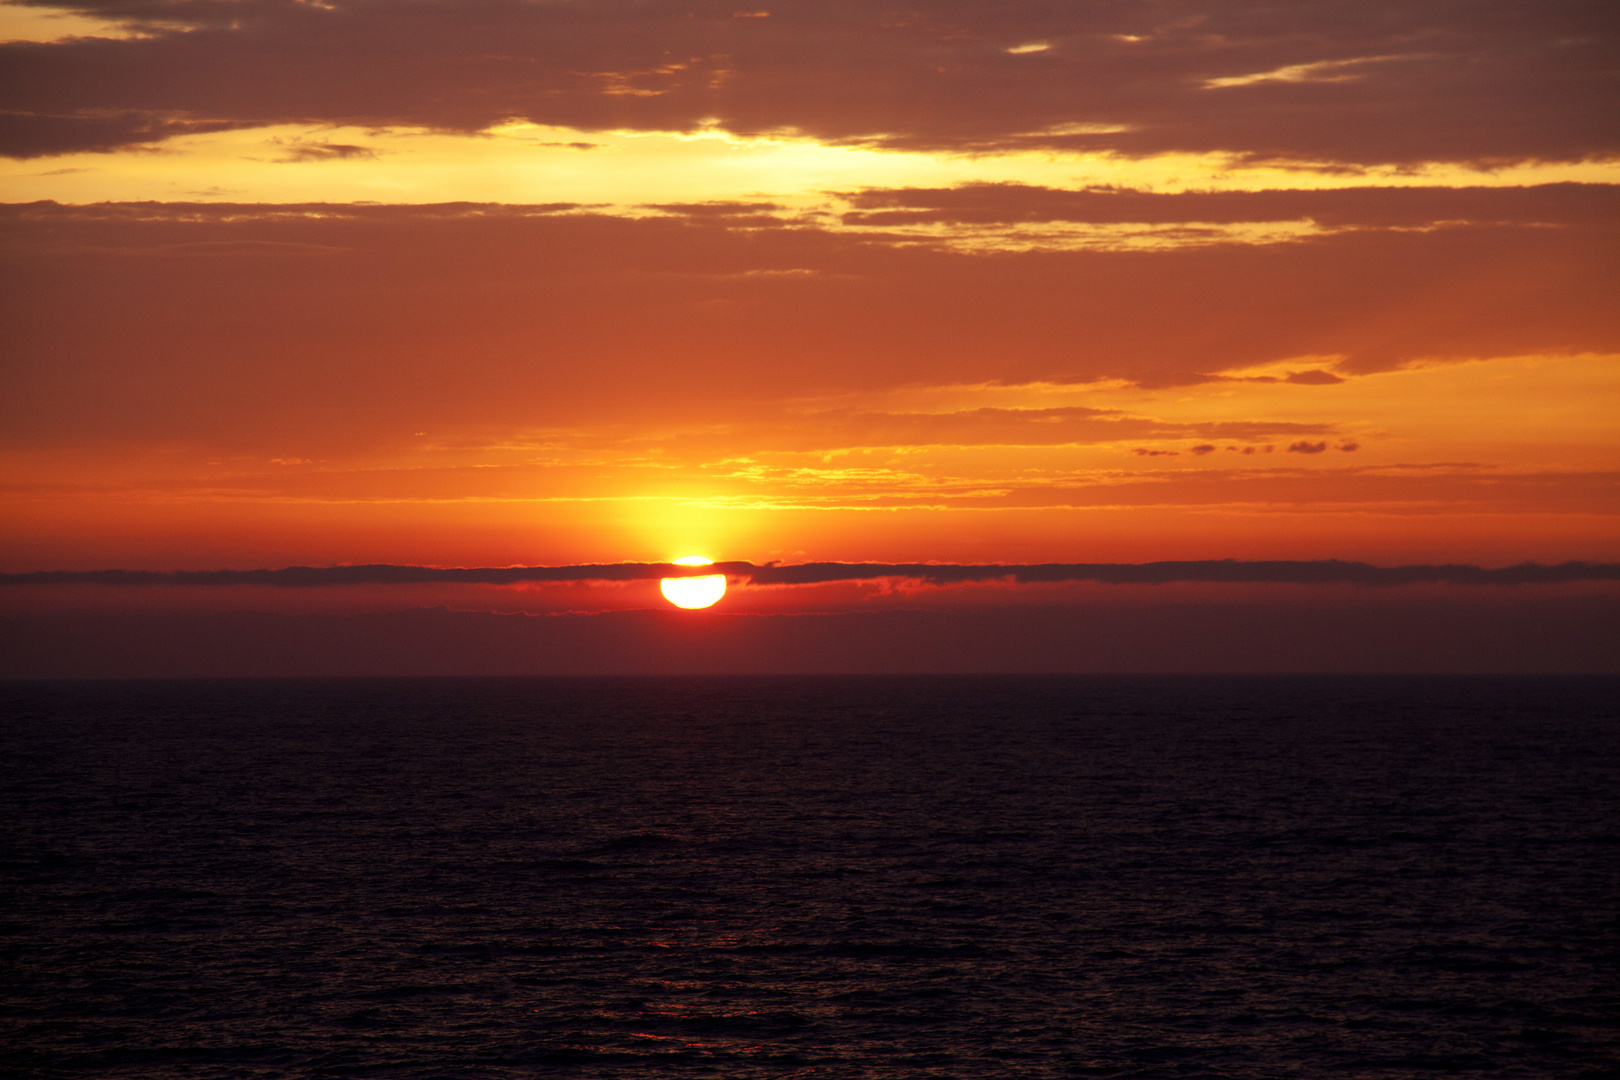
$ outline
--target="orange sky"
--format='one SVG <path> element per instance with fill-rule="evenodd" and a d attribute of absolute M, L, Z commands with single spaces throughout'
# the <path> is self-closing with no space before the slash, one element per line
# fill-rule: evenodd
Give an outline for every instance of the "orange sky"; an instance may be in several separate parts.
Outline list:
<path fill-rule="evenodd" d="M 941 2 L 892 10 L 835 0 L 747 10 L 700 4 L 209 0 L 180 4 L 0 3 L 0 210 L 5 281 L 0 293 L 0 570 L 209 568 L 380 562 L 486 566 L 672 559 L 1024 562 L 1239 558 L 1479 563 L 1619 560 L 1620 116 L 1614 20 L 1590 3 L 1128 3 L 1099 7 Z M 622 606 L 604 593 L 537 600 L 543 607 Z"/>

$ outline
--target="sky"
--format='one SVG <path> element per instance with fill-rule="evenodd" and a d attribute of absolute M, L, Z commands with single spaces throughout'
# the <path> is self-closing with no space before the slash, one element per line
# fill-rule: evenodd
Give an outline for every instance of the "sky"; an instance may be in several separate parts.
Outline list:
<path fill-rule="evenodd" d="M 687 554 L 745 563 L 1046 564 L 1339 560 L 1377 565 L 1620 562 L 1620 272 L 1620 22 L 1609 2 L 1302 0 L 698 4 L 652 0 L 6 0 L 0 17 L 0 571 L 187 571 L 371 564 L 475 568 L 665 562 Z M 975 641 L 1005 640 L 1008 610 L 1095 612 L 1311 611 L 1356 640 L 1436 603 L 1504 627 L 1497 646 L 1459 645 L 1431 667 L 1501 669 L 1530 625 L 1567 628 L 1529 667 L 1557 667 L 1613 627 L 1620 591 L 1605 572 L 1540 584 L 931 580 L 856 573 L 792 586 L 737 577 L 712 617 L 984 612 Z M 464 615 L 652 612 L 665 605 L 647 579 L 288 587 L 8 583 L 0 592 L 0 618 L 262 613 L 321 618 L 441 607 Z M 1311 668 L 1257 646 L 1227 666 Z M 1148 639 L 1116 667 L 1161 670 Z M 1203 665 L 1194 641 L 1171 667 Z"/>

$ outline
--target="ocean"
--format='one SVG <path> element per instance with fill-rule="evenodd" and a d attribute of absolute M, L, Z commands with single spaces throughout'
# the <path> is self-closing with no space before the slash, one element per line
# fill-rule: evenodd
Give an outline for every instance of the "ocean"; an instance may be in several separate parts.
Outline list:
<path fill-rule="evenodd" d="M 1620 679 L 1564 677 L 973 677 L 17 681 L 0 685 L 0 1058 L 8 1078 L 85 1077 L 1313 1077 L 1609 1077 L 1620 1071 Z"/>

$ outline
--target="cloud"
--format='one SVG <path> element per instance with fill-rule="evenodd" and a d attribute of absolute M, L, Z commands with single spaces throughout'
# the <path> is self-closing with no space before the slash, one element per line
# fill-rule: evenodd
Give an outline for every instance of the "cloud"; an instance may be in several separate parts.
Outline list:
<path fill-rule="evenodd" d="M 5 152 L 29 156 L 142 143 L 192 124 L 251 126 L 293 121 L 399 125 L 472 133 L 514 117 L 589 130 L 692 130 L 715 125 L 738 133 L 802 132 L 819 138 L 955 150 L 1085 147 L 1126 153 L 1221 152 L 1252 158 L 1359 165 L 1427 161 L 1578 160 L 1620 151 L 1620 124 L 1607 80 L 1617 32 L 1607 6 L 1582 0 L 1473 0 L 1465 3 L 1321 0 L 1269 5 L 1139 0 L 1097 6 L 935 0 L 888 13 L 860 0 L 801 0 L 758 13 L 715 4 L 602 0 L 564 4 L 466 0 L 310 5 L 267 0 L 196 0 L 183 4 L 79 0 L 31 6 L 72 10 L 124 25 L 138 36 L 0 44 L 0 106 L 11 116 Z M 121 115 L 122 130 L 96 118 Z"/>
<path fill-rule="evenodd" d="M 1334 560 L 1298 561 L 1203 560 L 1123 564 L 954 565 L 907 564 L 886 565 L 825 563 L 778 567 L 751 567 L 745 574 L 754 584 L 793 584 L 900 577 L 941 584 L 1009 579 L 1020 584 L 1083 581 L 1111 584 L 1216 583 L 1337 584 L 1384 586 L 1426 583 L 1461 585 L 1524 585 L 1620 580 L 1620 564 L 1570 562 L 1552 566 L 1528 564 L 1498 569 L 1464 565 L 1378 567 L 1363 563 Z"/>
<path fill-rule="evenodd" d="M 776 214 L 784 209 L 780 204 L 769 202 L 714 201 L 699 203 L 663 203 L 647 204 L 645 208 L 656 210 L 673 217 L 718 223 L 734 227 L 781 227 L 787 222 Z"/>
<path fill-rule="evenodd" d="M 4 107 L 5 97 L 0 92 L 0 155 L 19 158 L 45 157 L 78 152 L 105 152 L 160 143 L 169 138 L 231 129 L 242 125 L 236 121 L 195 119 L 182 114 L 153 110 L 107 109 L 89 108 L 63 114 L 46 111 L 11 110 Z M 0 44 L 0 55 L 17 46 Z"/>
<path fill-rule="evenodd" d="M 1204 84 L 1206 89 L 1215 89 L 1248 86 L 1269 82 L 1302 83 L 1344 82 L 1366 77 L 1367 73 L 1362 69 L 1365 65 L 1404 61 L 1430 60 L 1435 58 L 1424 53 L 1394 56 L 1363 57 L 1290 65 L 1275 70 L 1244 75 L 1207 79 Z"/>
<path fill-rule="evenodd" d="M 320 256 L 343 254 L 353 250 L 337 246 L 283 241 L 242 239 L 170 244 L 154 251 L 166 255 L 229 258 L 248 256 Z"/>
<path fill-rule="evenodd" d="M 687 453 L 745 445 L 756 451 L 810 452 L 875 447 L 966 446 L 975 447 L 1093 445 L 1148 438 L 1254 439 L 1331 432 L 1333 424 L 1254 420 L 1232 421 L 1176 422 L 1132 415 L 1118 410 L 1079 407 L 1023 408 L 982 407 L 938 412 L 821 411 L 812 413 L 762 416 L 756 423 L 732 422 L 715 434 L 693 433 L 657 440 L 672 450 Z M 1174 456 L 1178 451 L 1135 449 L 1138 456 Z M 1214 449 L 1191 448 L 1196 456 Z"/>
<path fill-rule="evenodd" d="M 0 574 L 0 586 L 110 585 L 115 586 L 267 586 L 297 588 L 368 585 L 392 586 L 434 583 L 509 585 L 530 582 L 623 582 L 720 573 L 758 585 L 802 585 L 886 579 L 910 579 L 937 585 L 1001 581 L 1019 583 L 1091 582 L 1122 585 L 1198 583 L 1392 586 L 1422 584 L 1473 586 L 1524 586 L 1620 580 L 1620 564 L 1577 562 L 1548 565 L 1529 563 L 1494 569 L 1458 564 L 1385 567 L 1338 560 L 1290 561 L 1201 560 L 1122 564 L 889 564 L 832 562 L 785 565 L 735 561 L 695 567 L 664 563 L 627 563 L 545 567 L 460 568 L 377 564 L 373 565 L 213 571 L 48 571 Z"/>
<path fill-rule="evenodd" d="M 973 183 L 944 188 L 878 188 L 840 193 L 852 209 L 842 216 L 847 224 L 871 227 L 943 224 L 982 225 L 1023 223 L 1154 224 L 1206 223 L 1220 225 L 1309 219 L 1326 228 L 1427 228 L 1449 223 L 1565 225 L 1620 221 L 1620 187 L 1603 184 L 1557 183 L 1524 187 L 1361 187 L 1324 190 L 1275 190 L 1163 193 L 1114 189 L 1067 190 L 1014 183 Z"/>
<path fill-rule="evenodd" d="M 1287 448 L 1288 452 L 1310 455 L 1323 453 L 1329 448 L 1329 444 L 1324 441 L 1315 442 L 1299 441 L 1291 444 Z M 1356 452 L 1359 448 L 1359 444 L 1352 440 L 1347 440 L 1340 443 L 1336 448 L 1343 452 Z"/>
<path fill-rule="evenodd" d="M 1307 385 L 1331 385 L 1343 383 L 1343 378 L 1325 370 L 1310 370 L 1290 372 L 1286 377 L 1285 381 L 1292 384 Z"/>
<path fill-rule="evenodd" d="M 732 229 L 730 212 L 615 218 L 569 204 L 417 206 L 43 203 L 0 207 L 5 279 L 0 314 L 12 360 L 0 400 L 0 443 L 15 447 L 112 440 L 250 440 L 276 457 L 284 433 L 369 440 L 434 428 L 520 430 L 598 423 L 685 422 L 692 441 L 725 425 L 783 425 L 761 443 L 786 449 L 921 442 L 1289 442 L 1343 437 L 1361 429 L 1272 425 L 1252 431 L 1122 423 L 1124 414 L 1066 409 L 847 410 L 819 415 L 761 414 L 759 403 L 831 393 L 868 394 L 909 385 L 1122 382 L 1158 387 L 1204 383 L 1225 372 L 1320 370 L 1300 357 L 1334 357 L 1338 378 L 1452 358 L 1619 353 L 1620 230 L 1602 218 L 1568 229 L 1473 227 L 1427 232 L 1355 232 L 1282 246 L 977 256 L 889 245 L 814 227 Z M 1332 396 L 1335 387 L 1302 385 L 1295 393 Z"/>
<path fill-rule="evenodd" d="M 374 150 L 360 145 L 331 143 L 301 143 L 287 146 L 288 155 L 284 160 L 295 163 L 335 160 L 368 159 L 375 159 L 377 155 Z"/>

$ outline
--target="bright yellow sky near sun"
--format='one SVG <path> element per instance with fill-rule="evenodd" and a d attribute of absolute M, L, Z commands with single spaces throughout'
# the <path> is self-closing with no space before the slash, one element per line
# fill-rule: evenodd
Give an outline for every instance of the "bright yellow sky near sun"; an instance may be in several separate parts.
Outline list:
<path fill-rule="evenodd" d="M 839 412 L 942 414 L 975 409 L 1107 408 L 1173 425 L 1263 419 L 1325 426 L 1328 451 L 1309 456 L 1286 452 L 1288 437 L 1248 440 L 1261 453 L 1232 452 L 1226 439 L 1199 454 L 1197 436 L 1042 445 L 852 444 L 811 451 L 760 448 L 783 419 L 769 417 L 753 431 L 740 424 L 654 423 L 627 436 L 610 428 L 523 432 L 439 431 L 400 444 L 311 457 L 228 457 L 206 460 L 182 447 L 155 447 L 94 465 L 109 500 L 97 512 L 126 521 L 118 543 L 138 543 L 146 520 L 212 518 L 212 542 L 263 521 L 284 537 L 305 521 L 312 535 L 369 535 L 379 524 L 459 521 L 467 559 L 520 562 L 522 539 L 543 522 L 550 546 L 542 561 L 592 561 L 593 544 L 631 558 L 660 559 L 697 550 L 716 556 L 908 559 L 907 543 L 945 560 L 1174 557 L 1189 528 L 1232 553 L 1263 557 L 1277 529 L 1304 553 L 1326 557 L 1348 541 L 1396 559 L 1484 558 L 1507 544 L 1531 558 L 1605 558 L 1613 542 L 1602 477 L 1620 463 L 1620 440 L 1600 403 L 1620 399 L 1620 366 L 1614 357 L 1589 355 L 1421 365 L 1324 386 L 1238 382 L 1155 391 L 1114 384 L 911 386 L 888 392 L 784 402 L 812 426 Z M 84 459 L 31 453 L 26 461 L 39 494 L 13 500 L 18 524 L 86 496 Z M 455 558 L 449 553 L 397 551 L 388 559 Z"/>
<path fill-rule="evenodd" d="M 871 187 L 939 187 L 971 182 L 1013 182 L 1067 189 L 1106 185 L 1163 192 L 1198 190 L 1324 189 L 1369 186 L 1511 186 L 1568 181 L 1620 182 L 1620 162 L 1528 163 L 1489 171 L 1452 165 L 1358 171 L 1236 164 L 1226 155 L 1165 154 L 1136 158 L 1104 154 L 1029 152 L 973 155 L 901 151 L 856 145 L 829 145 L 804 137 L 743 138 L 715 129 L 692 132 L 593 132 L 512 122 L 473 136 L 413 130 L 284 125 L 177 137 L 156 148 L 0 162 L 0 201 L 23 202 L 46 199 L 67 203 L 146 200 L 263 203 L 344 202 L 430 203 L 460 201 L 518 203 L 570 202 L 627 209 L 650 203 L 769 200 L 799 212 L 831 207 L 829 193 Z M 366 153 L 344 158 L 300 156 L 300 151 L 334 146 L 364 148 Z"/>
<path fill-rule="evenodd" d="M 122 37 L 128 36 L 115 24 L 78 14 L 24 6 L 7 2 L 0 2 L 0 42 L 17 41 L 50 42 L 73 36 Z"/>

